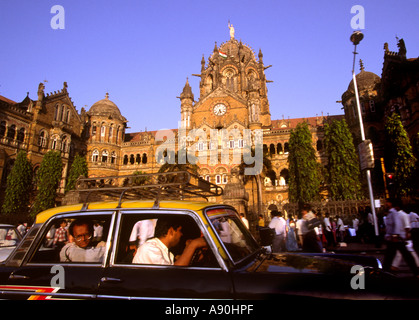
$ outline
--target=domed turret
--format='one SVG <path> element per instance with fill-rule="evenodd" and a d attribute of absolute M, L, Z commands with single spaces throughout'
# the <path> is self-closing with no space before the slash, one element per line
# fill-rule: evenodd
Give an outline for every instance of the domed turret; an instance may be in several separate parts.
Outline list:
<path fill-rule="evenodd" d="M 360 66 L 361 72 L 356 75 L 357 86 L 360 96 L 366 95 L 369 96 L 377 96 L 377 91 L 379 90 L 379 86 L 381 82 L 381 78 L 373 72 L 365 71 L 364 66 L 361 59 L 360 61 Z M 342 98 L 342 104 L 345 106 L 346 103 L 355 97 L 355 94 L 353 80 L 349 84 L 348 89 L 343 93 Z"/>
<path fill-rule="evenodd" d="M 126 118 L 122 116 L 120 111 L 116 104 L 110 100 L 109 99 L 109 95 L 107 92 L 105 99 L 100 100 L 93 104 L 87 114 L 91 116 L 110 117 L 123 121 L 126 121 Z"/>
<path fill-rule="evenodd" d="M 360 64 L 361 72 L 356 75 L 356 79 L 358 87 L 358 90 L 361 91 L 375 88 L 377 84 L 381 83 L 381 79 L 379 76 L 372 72 L 365 71 L 364 66 L 361 59 Z M 348 86 L 348 91 L 350 91 L 354 94 L 354 90 L 353 79 Z"/>

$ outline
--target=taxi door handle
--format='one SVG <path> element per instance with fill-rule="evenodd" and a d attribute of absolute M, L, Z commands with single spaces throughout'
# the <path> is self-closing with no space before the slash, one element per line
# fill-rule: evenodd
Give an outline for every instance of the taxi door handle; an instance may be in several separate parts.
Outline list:
<path fill-rule="evenodd" d="M 26 279 L 29 279 L 30 277 L 23 275 L 19 275 L 11 274 L 9 277 L 10 280 Z"/>
<path fill-rule="evenodd" d="M 101 280 L 101 282 L 114 283 L 120 283 L 124 281 L 122 280 L 117 278 L 107 277 L 102 277 Z"/>

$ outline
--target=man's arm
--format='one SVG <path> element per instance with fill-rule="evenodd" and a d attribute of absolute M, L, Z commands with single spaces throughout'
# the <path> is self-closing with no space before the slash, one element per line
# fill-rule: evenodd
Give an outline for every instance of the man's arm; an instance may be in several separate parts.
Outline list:
<path fill-rule="evenodd" d="M 204 238 L 201 237 L 199 238 L 194 239 L 188 243 L 187 244 L 183 252 L 180 256 L 175 262 L 174 265 L 181 266 L 188 266 L 192 258 L 195 251 L 196 250 L 207 246 L 207 244 Z"/>

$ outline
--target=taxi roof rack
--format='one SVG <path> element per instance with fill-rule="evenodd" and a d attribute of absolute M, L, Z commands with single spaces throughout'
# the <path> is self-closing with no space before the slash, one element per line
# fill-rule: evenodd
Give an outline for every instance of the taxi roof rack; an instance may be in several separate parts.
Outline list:
<path fill-rule="evenodd" d="M 223 189 L 215 184 L 205 180 L 193 173 L 186 171 L 171 171 L 173 172 L 153 173 L 143 173 L 119 176 L 93 177 L 88 178 L 80 177 L 76 182 L 76 191 L 81 192 L 89 192 L 83 204 L 83 210 L 87 210 L 89 196 L 94 192 L 100 192 L 108 196 L 115 197 L 119 197 L 118 208 L 121 207 L 123 197 L 134 199 L 150 199 L 155 200 L 153 207 L 157 208 L 161 199 L 174 200 L 183 200 L 184 198 L 199 197 L 208 200 L 208 197 L 219 196 L 223 194 Z"/>

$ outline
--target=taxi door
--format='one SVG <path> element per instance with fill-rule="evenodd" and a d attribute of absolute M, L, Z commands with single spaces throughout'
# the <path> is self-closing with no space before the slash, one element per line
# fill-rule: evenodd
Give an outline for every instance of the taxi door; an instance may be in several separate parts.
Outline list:
<path fill-rule="evenodd" d="M 98 286 L 103 276 L 104 268 L 108 257 L 112 233 L 114 214 L 97 212 L 89 213 L 84 212 L 57 216 L 43 226 L 40 231 L 26 237 L 24 241 L 8 262 L 10 273 L 3 273 L 0 288 L 3 297 L 11 299 L 29 299 L 33 300 L 46 299 L 96 299 Z M 88 248 L 95 248 L 96 242 L 104 246 L 102 260 L 88 262 L 76 261 L 63 261 L 62 248 L 53 243 L 55 233 L 63 221 L 67 221 L 69 228 L 73 222 L 80 221 L 101 225 L 103 232 L 100 239 L 95 236 L 94 228 L 91 235 L 86 236 L 92 240 L 92 245 Z M 68 237 L 65 241 L 70 242 L 75 240 Z M 18 266 L 13 267 L 14 263 Z"/>
<path fill-rule="evenodd" d="M 212 239 L 211 240 L 205 228 L 195 213 L 186 211 L 173 212 L 165 211 L 152 212 L 142 211 L 126 211 L 121 213 L 117 222 L 115 240 L 110 263 L 106 270 L 104 276 L 101 280 L 98 292 L 98 298 L 131 299 L 233 299 L 233 288 L 230 275 L 224 263 L 219 257 Z M 205 251 L 196 252 L 189 266 L 157 265 L 133 264 L 132 260 L 139 240 L 142 236 L 138 233 L 141 228 L 135 229 L 142 221 L 156 221 L 156 229 L 160 222 L 175 215 L 178 217 L 181 222 L 183 235 L 178 248 L 170 248 L 175 255 L 182 253 L 186 241 L 202 236 L 209 243 Z"/>

